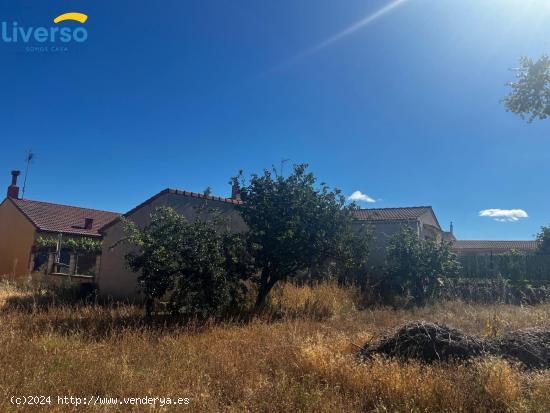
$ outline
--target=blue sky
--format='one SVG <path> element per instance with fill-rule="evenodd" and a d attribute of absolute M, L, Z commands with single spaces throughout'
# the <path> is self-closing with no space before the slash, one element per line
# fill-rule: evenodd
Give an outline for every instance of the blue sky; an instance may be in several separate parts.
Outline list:
<path fill-rule="evenodd" d="M 209 185 L 218 196 L 230 194 L 229 178 L 241 169 L 250 174 L 289 158 L 291 163 L 308 163 L 321 180 L 342 189 L 347 196 L 358 190 L 377 201 L 364 207 L 432 205 L 443 227 L 454 221 L 456 235 L 463 239 L 529 239 L 550 219 L 548 182 L 550 158 L 550 121 L 529 124 L 504 110 L 501 102 L 519 57 L 550 52 L 550 7 L 545 0 L 408 0 L 365 25 L 357 24 L 392 3 L 386 0 L 329 0 L 143 1 L 50 1 L 20 0 L 0 4 L 0 20 L 25 26 L 53 26 L 52 19 L 62 12 L 77 11 L 88 14 L 86 42 L 68 44 L 69 51 L 57 53 L 26 52 L 24 44 L 0 42 L 0 134 L 1 138 L 0 167 L 7 187 L 11 168 L 23 169 L 24 151 L 30 147 L 37 154 L 29 177 L 28 198 L 124 212 L 167 186 L 199 192 Z M 529 216 L 510 223 L 479 216 L 480 211 L 489 209 L 523 209 Z M 64 26 L 76 28 L 81 23 L 69 22 Z"/>

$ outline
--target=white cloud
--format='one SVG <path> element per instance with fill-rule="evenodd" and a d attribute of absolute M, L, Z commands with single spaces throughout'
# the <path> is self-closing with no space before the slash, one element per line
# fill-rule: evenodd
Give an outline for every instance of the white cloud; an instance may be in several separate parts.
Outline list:
<path fill-rule="evenodd" d="M 377 201 L 376 200 L 365 194 L 364 194 L 360 191 L 354 191 L 348 198 L 348 200 L 353 201 L 357 201 L 370 203 L 374 203 Z"/>
<path fill-rule="evenodd" d="M 513 209 L 509 210 L 501 209 L 487 209 L 479 212 L 479 217 L 490 217 L 495 219 L 495 221 L 502 222 L 513 222 L 523 218 L 528 218 L 527 212 L 522 209 Z"/>

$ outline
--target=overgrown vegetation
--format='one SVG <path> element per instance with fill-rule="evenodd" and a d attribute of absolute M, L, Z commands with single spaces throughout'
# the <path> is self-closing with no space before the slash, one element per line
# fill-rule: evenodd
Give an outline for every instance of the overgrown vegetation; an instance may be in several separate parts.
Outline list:
<path fill-rule="evenodd" d="M 289 176 L 285 177 L 266 170 L 262 175 L 253 175 L 247 184 L 242 176 L 233 180 L 239 183 L 243 203 L 236 206 L 249 230 L 239 234 L 232 234 L 216 211 L 200 211 L 195 221 L 189 222 L 173 209 L 160 208 L 153 212 L 150 223 L 142 229 L 128 219 L 124 221 L 127 241 L 134 247 L 126 258 L 130 268 L 139 274 L 138 280 L 145 298 L 147 316 L 151 315 L 154 302 L 166 301 L 171 312 L 190 318 L 227 317 L 235 314 L 235 310 L 248 307 L 246 293 L 252 285 L 256 286 L 255 312 L 263 310 L 269 293 L 278 282 L 299 279 L 303 282 L 311 282 L 344 276 L 366 269 L 370 238 L 366 228 L 353 229 L 352 211 L 357 207 L 345 204 L 345 199 L 338 190 L 331 190 L 324 184 L 317 185 L 314 175 L 307 172 L 305 165 L 297 165 Z"/>
<path fill-rule="evenodd" d="M 152 212 L 150 224 L 141 230 L 134 222 L 125 219 L 125 226 L 128 242 L 136 248 L 126 256 L 131 269 L 139 274 L 138 280 L 146 300 L 147 316 L 151 315 L 155 301 L 166 300 L 171 313 L 181 315 L 187 318 L 197 317 L 201 319 L 225 315 L 237 306 L 242 305 L 246 289 L 244 281 L 252 275 L 252 269 L 242 234 L 233 234 L 224 228 L 223 223 L 214 214 L 212 220 L 197 220 L 191 223 L 172 209 L 162 207 Z"/>
<path fill-rule="evenodd" d="M 454 253 L 452 253 L 450 244 L 445 242 L 439 243 L 434 241 L 421 239 L 416 231 L 409 227 L 404 227 L 401 232 L 391 237 L 387 250 L 384 278 L 381 283 L 388 288 L 392 295 L 408 298 L 416 305 L 425 305 L 428 299 L 435 297 L 445 279 L 456 275 L 459 269 L 459 264 Z"/>
<path fill-rule="evenodd" d="M 549 327 L 550 306 L 469 305 L 459 302 L 445 302 L 407 310 L 371 308 L 362 311 L 358 292 L 348 287 L 343 289 L 334 284 L 324 284 L 314 287 L 282 283 L 275 288 L 268 306 L 282 315 L 274 322 L 270 321 L 271 312 L 248 323 L 221 323 L 196 325 L 144 324 L 139 307 L 121 304 L 104 306 L 82 303 L 60 302 L 44 290 L 21 288 L 12 284 L 1 284 L 0 292 L 0 412 L 28 411 L 10 404 L 11 395 L 59 395 L 115 397 L 191 397 L 189 407 L 166 407 L 158 411 L 243 412 L 475 412 L 544 413 L 550 410 L 550 374 L 548 370 L 527 372 L 516 364 L 496 358 L 475 359 L 467 363 L 436 363 L 428 365 L 415 361 L 403 361 L 377 357 L 363 363 L 357 356 L 358 345 L 376 340 L 411 319 L 450 325 L 469 334 L 485 337 L 499 337 L 510 331 L 531 327 Z M 86 410 L 94 412 L 143 412 L 147 406 L 112 405 L 108 406 L 86 406 Z M 60 412 L 80 412 L 83 406 L 51 405 L 37 411 Z"/>
<path fill-rule="evenodd" d="M 80 253 L 84 254 L 88 253 L 93 254 L 100 254 L 102 249 L 102 245 L 101 241 L 93 238 L 85 237 L 80 237 L 78 238 L 69 238 L 63 239 L 60 245 L 61 249 L 67 249 L 74 253 Z M 58 242 L 57 238 L 39 236 L 35 241 L 34 246 L 34 251 L 45 252 L 52 252 L 56 250 Z"/>
<path fill-rule="evenodd" d="M 339 190 L 330 190 L 326 184 L 322 183 L 318 185 L 315 176 L 307 170 L 307 165 L 296 165 L 290 175 L 286 177 L 273 171 L 266 170 L 260 175 L 253 174 L 247 182 L 242 175 L 233 178 L 233 185 L 240 185 L 240 193 L 243 203 L 237 207 L 248 228 L 246 234 L 249 250 L 252 255 L 259 274 L 256 309 L 262 308 L 270 291 L 278 282 L 291 280 L 306 270 L 311 280 L 323 275 L 320 269 L 335 263 L 341 271 L 351 271 L 366 266 L 369 248 L 369 238 L 366 228 L 355 232 L 352 226 L 352 211 L 356 209 L 356 205 L 346 205 L 345 198 Z"/>
<path fill-rule="evenodd" d="M 538 243 L 537 249 L 536 253 L 540 255 L 550 255 L 550 226 L 542 226 L 536 238 Z"/>

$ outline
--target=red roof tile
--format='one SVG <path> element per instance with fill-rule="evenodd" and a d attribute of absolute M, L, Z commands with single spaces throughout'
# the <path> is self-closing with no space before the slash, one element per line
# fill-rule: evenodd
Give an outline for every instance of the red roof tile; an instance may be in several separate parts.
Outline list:
<path fill-rule="evenodd" d="M 95 237 L 100 236 L 99 229 L 121 215 L 117 213 L 97 210 L 56 204 L 38 201 L 23 199 L 8 198 L 31 222 L 37 229 L 41 231 L 90 236 Z M 84 226 L 86 217 L 94 220 L 90 229 L 85 229 Z"/>
<path fill-rule="evenodd" d="M 199 193 L 167 188 L 148 199 L 135 207 L 122 216 L 127 217 L 134 212 L 149 204 L 161 196 L 165 194 L 174 194 L 186 197 L 198 198 L 207 200 L 220 202 L 232 204 L 237 205 L 243 204 L 243 201 L 230 198 L 215 196 L 207 195 Z M 117 221 L 115 220 L 107 223 L 102 227 L 98 228 L 100 233 L 108 228 Z"/>
<path fill-rule="evenodd" d="M 432 208 L 429 206 L 420 206 L 418 207 L 388 208 L 379 208 L 361 209 L 353 212 L 354 217 L 359 220 L 373 221 L 382 220 L 413 220 L 418 218 L 427 212 L 432 212 Z"/>
<path fill-rule="evenodd" d="M 534 251 L 537 247 L 537 241 L 502 241 L 480 240 L 458 240 L 453 242 L 453 249 L 462 251 L 479 249 L 501 251 L 509 250 L 513 249 Z"/>

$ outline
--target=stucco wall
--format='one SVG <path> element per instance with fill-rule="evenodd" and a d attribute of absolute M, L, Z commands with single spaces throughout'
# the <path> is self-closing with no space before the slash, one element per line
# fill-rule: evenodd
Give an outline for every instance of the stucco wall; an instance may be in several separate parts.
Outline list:
<path fill-rule="evenodd" d="M 438 223 L 431 212 L 425 212 L 419 219 L 421 226 L 420 225 L 421 232 L 420 234 L 421 238 L 438 242 L 441 242 L 442 238 L 442 232 L 439 227 Z"/>
<path fill-rule="evenodd" d="M 100 271 L 97 281 L 101 296 L 118 299 L 131 298 L 139 298 L 137 279 L 138 274 L 132 272 L 125 266 L 125 256 L 129 251 L 129 246 L 124 243 L 112 248 L 116 243 L 124 237 L 123 229 L 121 223 L 117 222 L 105 230 L 104 237 Z M 204 205 L 205 199 L 193 198 L 176 194 L 166 193 L 155 199 L 150 203 L 133 212 L 128 218 L 142 227 L 146 226 L 150 221 L 150 214 L 157 208 L 161 206 L 171 207 L 191 221 L 197 218 L 197 207 Z M 206 205 L 206 209 L 217 208 L 227 221 L 231 231 L 238 232 L 246 230 L 246 226 L 232 204 L 209 200 Z M 208 219 L 207 213 L 202 219 Z"/>
<path fill-rule="evenodd" d="M 6 275 L 19 277 L 28 275 L 31 250 L 35 237 L 35 228 L 28 220 L 14 205 L 8 198 L 0 206 L 0 275 Z"/>
<path fill-rule="evenodd" d="M 366 225 L 370 230 L 373 236 L 369 258 L 369 266 L 375 269 L 381 267 L 384 263 L 387 248 L 390 238 L 396 234 L 398 234 L 404 226 L 408 226 L 418 231 L 419 231 L 419 222 L 414 220 L 408 221 L 396 221 L 356 221 L 354 225 Z"/>

